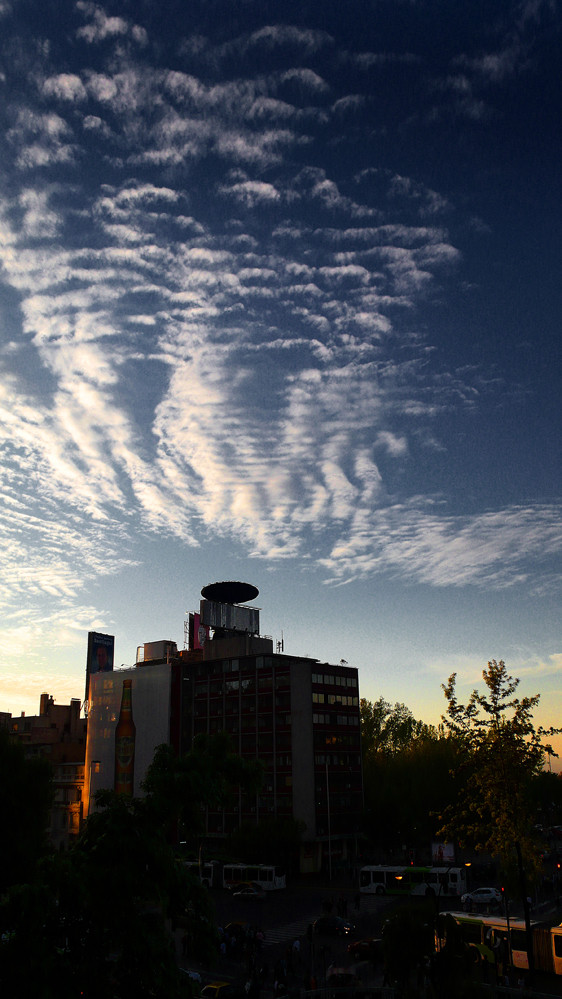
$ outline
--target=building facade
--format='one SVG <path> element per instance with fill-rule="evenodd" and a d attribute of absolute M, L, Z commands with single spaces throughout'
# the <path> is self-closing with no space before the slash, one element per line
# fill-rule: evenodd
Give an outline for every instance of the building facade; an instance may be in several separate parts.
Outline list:
<path fill-rule="evenodd" d="M 92 676 L 86 772 L 90 788 L 113 786 L 115 767 L 115 730 L 119 717 L 123 681 L 130 678 L 135 729 L 134 794 L 140 793 L 140 786 L 157 744 L 170 743 L 180 755 L 189 751 L 196 735 L 227 732 L 235 752 L 245 759 L 261 761 L 264 769 L 264 784 L 257 795 L 238 794 L 229 808 L 205 812 L 207 843 L 223 841 L 243 824 L 256 824 L 265 819 L 294 819 L 302 824 L 301 871 L 318 870 L 329 861 L 348 863 L 353 859 L 363 804 L 358 670 L 273 651 L 272 639 L 226 629 L 216 631 L 213 640 L 206 637 L 203 646 L 178 651 L 173 642 L 153 642 L 138 647 L 136 667 Z"/>
<path fill-rule="evenodd" d="M 207 812 L 207 836 L 226 836 L 242 824 L 272 818 L 293 818 L 305 824 L 303 843 L 314 858 L 314 845 L 331 843 L 332 856 L 346 855 L 358 832 L 363 799 L 360 736 L 359 686 L 357 669 L 274 653 L 272 648 L 248 654 L 243 639 L 237 655 L 214 657 L 213 642 L 209 643 L 206 659 L 198 662 L 179 661 L 180 702 L 175 703 L 180 715 L 179 751 L 185 751 L 196 734 L 226 731 L 241 758 L 261 760 L 266 778 L 259 794 L 251 798 L 241 795 L 230 811 Z M 232 654 L 236 643 L 229 643 Z"/>
<path fill-rule="evenodd" d="M 56 849 L 68 848 L 80 831 L 83 815 L 84 765 L 86 749 L 86 719 L 80 715 L 81 703 L 79 699 L 72 699 L 69 705 L 58 705 L 48 693 L 42 693 L 40 699 L 40 715 L 11 717 L 7 727 L 12 739 L 21 743 L 27 757 L 40 756 L 51 762 L 54 791 L 54 802 L 51 810 L 49 834 L 51 841 Z"/>

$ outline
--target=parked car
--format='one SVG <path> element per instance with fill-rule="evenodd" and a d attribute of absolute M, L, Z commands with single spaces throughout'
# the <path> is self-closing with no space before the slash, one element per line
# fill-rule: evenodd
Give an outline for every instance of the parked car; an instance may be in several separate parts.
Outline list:
<path fill-rule="evenodd" d="M 206 985 L 201 990 L 200 995 L 206 999 L 245 999 L 246 994 L 243 986 L 235 984 L 231 982 L 219 981 L 213 981 Z"/>
<path fill-rule="evenodd" d="M 489 887 L 481 887 L 461 895 L 461 902 L 464 907 L 468 909 L 478 909 L 479 907 L 490 908 L 497 908 L 501 907 L 502 897 L 501 893 L 498 889 Z"/>
<path fill-rule="evenodd" d="M 266 896 L 266 892 L 260 885 L 253 883 L 249 884 L 242 884 L 236 887 L 232 893 L 233 897 L 245 897 L 265 900 Z"/>
<path fill-rule="evenodd" d="M 339 936 L 343 937 L 354 931 L 355 926 L 351 923 L 339 916 L 326 915 L 318 918 L 313 924 L 313 929 L 314 933 L 320 935 Z"/>
<path fill-rule="evenodd" d="M 369 960 L 375 962 L 381 958 L 382 954 L 382 938 L 365 938 L 350 943 L 347 947 L 347 952 L 354 961 Z"/>

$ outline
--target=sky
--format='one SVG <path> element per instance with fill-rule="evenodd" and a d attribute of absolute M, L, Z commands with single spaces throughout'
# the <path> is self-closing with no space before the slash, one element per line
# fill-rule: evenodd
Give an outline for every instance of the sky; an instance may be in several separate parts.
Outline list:
<path fill-rule="evenodd" d="M 493 0 L 465 5 L 452 0 L 185 0 L 118 2 L 0 0 L 0 441 L 2 452 L 0 491 L 0 711 L 37 713 L 43 690 L 62 703 L 83 695 L 88 631 L 115 634 L 115 664 L 133 665 L 139 644 L 170 638 L 183 647 L 186 612 L 198 610 L 201 587 L 216 580 L 244 580 L 258 586 L 262 630 L 291 653 L 358 667 L 362 697 L 405 703 L 419 719 L 436 724 L 446 706 L 441 685 L 455 671 L 461 701 L 479 687 L 488 659 L 504 659 L 524 694 L 541 694 L 537 723 L 562 725 L 562 644 L 560 632 L 562 521 L 560 290 L 562 12 L 554 0 Z"/>

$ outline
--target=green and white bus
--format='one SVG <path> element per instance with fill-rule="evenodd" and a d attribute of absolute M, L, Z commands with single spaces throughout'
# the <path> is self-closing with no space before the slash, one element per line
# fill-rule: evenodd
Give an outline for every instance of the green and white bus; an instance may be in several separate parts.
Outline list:
<path fill-rule="evenodd" d="M 460 932 L 461 938 L 473 955 L 476 962 L 484 961 L 493 964 L 499 960 L 519 969 L 529 969 L 529 962 L 525 921 L 517 917 L 512 917 L 508 920 L 505 916 L 471 914 L 451 911 L 439 913 L 435 939 L 436 950 L 441 950 L 446 943 L 448 918 L 454 920 Z M 548 926 L 536 921 L 531 921 L 534 967 L 539 970 L 562 975 L 562 925 Z"/>
<path fill-rule="evenodd" d="M 361 868 L 359 878 L 360 893 L 383 895 L 387 894 L 400 895 L 443 896 L 460 896 L 467 891 L 465 869 L 461 867 L 446 867 L 387 865 L 368 865 Z"/>

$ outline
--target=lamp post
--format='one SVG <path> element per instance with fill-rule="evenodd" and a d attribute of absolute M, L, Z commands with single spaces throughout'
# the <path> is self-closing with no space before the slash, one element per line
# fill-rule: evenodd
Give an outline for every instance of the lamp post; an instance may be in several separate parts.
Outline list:
<path fill-rule="evenodd" d="M 327 806 L 327 816 L 328 838 L 328 853 L 329 877 L 330 883 L 332 879 L 332 861 L 331 838 L 331 826 L 330 803 L 329 781 L 328 766 L 328 762 L 326 759 L 326 784 Z"/>

